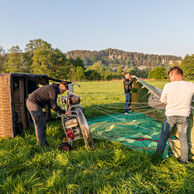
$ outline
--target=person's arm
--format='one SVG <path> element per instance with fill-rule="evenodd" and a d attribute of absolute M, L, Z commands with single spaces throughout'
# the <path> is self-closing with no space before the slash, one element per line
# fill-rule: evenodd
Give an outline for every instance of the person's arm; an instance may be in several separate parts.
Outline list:
<path fill-rule="evenodd" d="M 134 78 L 132 77 L 129 82 L 129 84 L 132 84 L 134 80 Z"/>
<path fill-rule="evenodd" d="M 165 85 L 161 95 L 160 102 L 165 104 L 166 106 L 167 102 L 167 86 Z"/>
<path fill-rule="evenodd" d="M 60 109 L 60 108 L 57 104 L 57 93 L 55 89 L 54 88 L 50 88 L 49 93 L 50 103 L 51 107 L 54 111 L 58 113 L 64 114 L 67 112 L 64 110 Z"/>
<path fill-rule="evenodd" d="M 194 94 L 194 83 L 192 83 L 193 87 L 192 86 L 193 90 L 193 96 Z"/>

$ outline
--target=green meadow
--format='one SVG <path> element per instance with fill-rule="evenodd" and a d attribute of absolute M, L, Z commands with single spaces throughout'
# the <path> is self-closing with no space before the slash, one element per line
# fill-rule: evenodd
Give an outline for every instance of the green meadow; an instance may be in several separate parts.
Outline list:
<path fill-rule="evenodd" d="M 50 146 L 43 149 L 37 145 L 34 129 L 32 128 L 13 139 L 0 139 L 0 193 L 94 193 L 193 193 L 194 189 L 194 177 L 193 175 L 194 165 L 191 161 L 188 165 L 181 165 L 176 158 L 172 156 L 156 164 L 152 164 L 150 155 L 140 151 L 133 151 L 119 143 L 111 142 L 104 140 L 94 140 L 95 144 L 95 148 L 86 149 L 82 140 L 75 142 L 72 152 L 62 152 L 59 148 L 60 143 L 62 143 L 61 137 L 64 135 L 60 120 L 56 120 L 47 122 L 47 139 Z M 81 87 L 75 87 L 75 93 L 81 96 L 81 105 L 83 106 L 85 114 L 88 119 L 105 114 L 109 109 L 110 113 L 119 112 L 123 112 L 124 95 L 122 81 L 105 81 L 103 82 L 80 82 Z M 166 82 L 160 81 L 148 81 L 148 83 L 160 88 L 162 88 Z M 52 117 L 56 117 L 55 113 Z"/>

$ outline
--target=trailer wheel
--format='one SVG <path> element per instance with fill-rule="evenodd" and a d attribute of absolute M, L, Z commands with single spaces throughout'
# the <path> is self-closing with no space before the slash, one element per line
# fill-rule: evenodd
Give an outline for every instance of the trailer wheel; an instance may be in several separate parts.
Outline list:
<path fill-rule="evenodd" d="M 60 144 L 59 148 L 63 151 L 70 151 L 72 148 L 70 144 L 66 142 L 61 144 Z"/>

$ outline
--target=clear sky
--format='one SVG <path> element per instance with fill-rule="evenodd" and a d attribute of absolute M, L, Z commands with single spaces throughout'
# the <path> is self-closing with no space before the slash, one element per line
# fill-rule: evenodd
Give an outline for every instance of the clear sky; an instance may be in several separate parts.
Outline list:
<path fill-rule="evenodd" d="M 115 48 L 127 51 L 148 53 L 149 54 L 171 54 L 184 57 L 187 54 L 194 53 L 194 0 L 0 0 L 0 45 L 6 50 L 15 45 L 19 45 L 22 50 L 30 40 L 40 38 L 50 43 L 64 52 L 77 49 L 98 50 L 109 48 Z"/>

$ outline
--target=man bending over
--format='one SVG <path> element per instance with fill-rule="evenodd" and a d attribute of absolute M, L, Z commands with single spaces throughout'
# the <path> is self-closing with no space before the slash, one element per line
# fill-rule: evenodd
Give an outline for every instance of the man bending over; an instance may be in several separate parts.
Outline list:
<path fill-rule="evenodd" d="M 48 144 L 46 140 L 46 127 L 45 118 L 42 109 L 43 108 L 47 105 L 53 109 L 56 112 L 64 114 L 69 114 L 69 112 L 64 111 L 66 110 L 61 110 L 57 105 L 57 98 L 58 94 L 60 94 L 64 93 L 67 89 L 67 83 L 65 82 L 61 82 L 60 84 L 56 84 L 54 83 L 51 85 L 47 85 L 37 89 L 28 97 L 26 104 L 27 108 L 29 111 L 33 120 L 35 128 L 36 136 L 38 142 L 40 146 L 48 146 Z"/>

